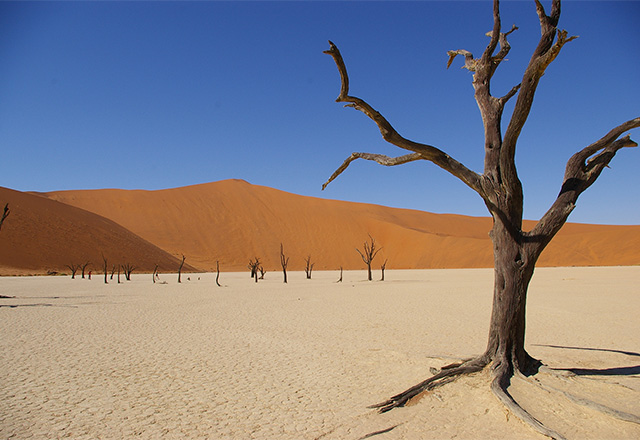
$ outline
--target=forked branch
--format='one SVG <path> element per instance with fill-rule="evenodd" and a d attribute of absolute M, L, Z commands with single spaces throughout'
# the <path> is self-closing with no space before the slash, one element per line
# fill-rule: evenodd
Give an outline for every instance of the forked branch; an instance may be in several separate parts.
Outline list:
<path fill-rule="evenodd" d="M 629 130 L 640 127 L 640 116 L 622 124 L 609 131 L 605 136 L 573 155 L 567 163 L 560 193 L 551 207 L 543 216 L 531 232 L 527 234 L 535 245 L 544 247 L 562 227 L 572 211 L 579 196 L 594 183 L 601 173 L 609 164 L 617 152 L 622 148 L 637 147 L 637 143 L 630 139 L 629 135 L 620 138 L 620 136 Z"/>
<path fill-rule="evenodd" d="M 349 79 L 344 61 L 338 48 L 333 42 L 329 41 L 330 49 L 323 52 L 332 56 L 340 73 L 341 81 L 341 90 L 336 102 L 345 102 L 347 107 L 352 107 L 362 112 L 375 122 L 385 140 L 390 143 L 403 149 L 419 154 L 420 158 L 413 156 L 411 160 L 423 159 L 433 163 L 457 177 L 485 198 L 483 189 L 480 183 L 482 177 L 434 146 L 411 141 L 401 136 L 385 118 L 364 100 L 349 95 Z M 329 179 L 328 183 L 334 179 Z"/>

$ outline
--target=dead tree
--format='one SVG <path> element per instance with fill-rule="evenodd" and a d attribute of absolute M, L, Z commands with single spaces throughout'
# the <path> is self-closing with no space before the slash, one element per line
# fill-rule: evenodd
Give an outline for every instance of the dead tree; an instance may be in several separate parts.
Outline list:
<path fill-rule="evenodd" d="M 258 256 L 254 259 L 256 260 L 250 259 L 249 262 L 247 266 L 250 270 L 250 276 L 252 279 L 255 278 L 257 273 L 259 264 L 260 264 Z"/>
<path fill-rule="evenodd" d="M 410 153 L 394 158 L 378 154 L 352 153 L 326 182 L 323 188 L 338 176 L 356 159 L 371 160 L 386 166 L 394 166 L 418 160 L 430 161 L 459 179 L 482 198 L 494 221 L 490 234 L 494 250 L 494 293 L 487 348 L 484 353 L 472 359 L 443 367 L 440 372 L 413 387 L 375 406 L 382 412 L 404 405 L 414 396 L 449 382 L 455 378 L 491 367 L 492 377 L 491 390 L 517 416 L 543 434 L 555 438 L 563 438 L 560 434 L 544 426 L 517 403 L 507 390 L 513 374 L 533 374 L 542 364 L 525 351 L 525 312 L 527 292 L 538 257 L 565 223 L 581 194 L 594 183 L 620 149 L 638 146 L 625 132 L 640 126 L 640 116 L 622 123 L 591 144 L 576 153 L 568 160 L 559 194 L 548 210 L 530 231 L 523 231 L 523 192 L 515 162 L 516 144 L 529 114 L 540 79 L 566 43 L 575 39 L 557 27 L 561 11 L 561 0 L 553 0 L 549 15 L 539 0 L 534 0 L 541 30 L 541 37 L 519 84 L 510 89 L 504 96 L 492 96 L 490 86 L 493 75 L 510 50 L 508 36 L 518 28 L 502 31 L 498 0 L 493 1 L 493 30 L 488 34 L 490 41 L 478 59 L 468 50 L 449 50 L 448 67 L 458 55 L 464 56 L 464 65 L 473 75 L 474 96 L 479 108 L 484 128 L 484 173 L 476 173 L 435 146 L 412 141 L 402 137 L 384 117 L 363 100 L 349 95 L 349 81 L 345 64 L 337 47 L 330 41 L 330 49 L 324 52 L 333 57 L 341 77 L 341 90 L 337 101 L 361 111 L 375 122 L 385 140 Z M 517 96 L 506 130 L 502 130 L 502 117 L 506 102 Z"/>
<path fill-rule="evenodd" d="M 289 262 L 289 257 L 286 257 L 283 250 L 283 245 L 281 242 L 280 249 L 280 258 L 281 266 L 283 271 L 284 279 L 284 283 L 287 283 L 287 274 L 286 270 Z"/>
<path fill-rule="evenodd" d="M 338 281 L 336 282 L 343 282 L 343 268 L 341 265 L 340 270 L 340 277 Z"/>
<path fill-rule="evenodd" d="M 0 219 L 0 231 L 1 229 L 3 224 L 6 219 L 9 215 L 10 214 L 9 205 L 7 202 L 4 208 L 2 216 Z"/>
<path fill-rule="evenodd" d="M 258 269 L 258 270 L 260 273 L 260 279 L 262 279 L 263 280 L 266 273 L 267 272 L 261 264 L 259 268 Z"/>
<path fill-rule="evenodd" d="M 373 260 L 377 254 L 382 248 L 377 249 L 376 247 L 375 240 L 369 234 L 370 243 L 365 241 L 363 247 L 363 252 L 356 248 L 356 250 L 360 255 L 363 261 L 367 265 L 368 273 L 368 280 L 372 282 L 372 272 L 371 265 Z"/>
<path fill-rule="evenodd" d="M 122 267 L 125 277 L 126 281 L 131 281 L 131 275 L 134 270 L 135 270 L 135 266 L 129 263 L 124 264 Z"/>
<path fill-rule="evenodd" d="M 305 260 L 305 271 L 306 277 L 307 279 L 311 279 L 312 275 L 312 272 L 314 265 L 315 264 L 311 263 L 311 256 L 309 255 Z"/>
<path fill-rule="evenodd" d="M 179 267 L 178 274 L 178 283 L 181 283 L 181 272 L 186 258 L 183 254 L 182 256 L 182 260 Z"/>
<path fill-rule="evenodd" d="M 108 277 L 108 263 L 106 257 L 102 254 L 103 263 L 104 281 L 105 284 L 108 284 L 107 275 Z"/>
<path fill-rule="evenodd" d="M 385 259 L 384 263 L 381 266 L 381 281 L 384 281 L 385 279 L 385 272 L 386 266 L 388 259 Z"/>
<path fill-rule="evenodd" d="M 67 267 L 71 270 L 72 276 L 72 277 L 70 278 L 75 279 L 76 272 L 77 272 L 80 267 L 79 265 L 71 264 L 70 265 L 66 265 L 66 267 Z"/>
<path fill-rule="evenodd" d="M 219 261 L 216 261 L 216 284 L 218 287 L 222 287 L 221 286 L 219 282 L 220 272 Z"/>
<path fill-rule="evenodd" d="M 259 257 L 255 257 L 255 259 L 250 260 L 248 266 L 251 272 L 251 276 L 255 281 L 257 283 L 259 278 L 258 275 L 259 270 L 260 271 L 261 267 L 261 263 Z"/>
<path fill-rule="evenodd" d="M 154 268 L 153 275 L 152 273 L 152 278 L 154 285 L 156 282 L 157 277 L 158 279 L 158 267 L 160 266 L 156 264 Z"/>
<path fill-rule="evenodd" d="M 113 265 L 110 275 L 110 279 L 113 280 L 114 275 L 116 271 L 116 265 Z"/>
<path fill-rule="evenodd" d="M 81 265 L 81 278 L 84 279 L 85 277 L 85 272 L 86 268 L 90 265 L 90 262 L 85 262 L 85 263 Z"/>

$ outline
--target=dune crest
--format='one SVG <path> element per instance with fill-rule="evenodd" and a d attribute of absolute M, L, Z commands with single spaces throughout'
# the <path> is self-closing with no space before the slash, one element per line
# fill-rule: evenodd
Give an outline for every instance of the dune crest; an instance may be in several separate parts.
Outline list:
<path fill-rule="evenodd" d="M 389 268 L 415 269 L 430 268 L 476 268 L 493 266 L 492 246 L 488 234 L 492 223 L 491 218 L 441 214 L 301 196 L 237 180 L 227 180 L 217 182 L 156 191 L 108 189 L 50 192 L 42 196 L 95 213 L 111 220 L 173 255 L 185 254 L 192 265 L 205 270 L 213 270 L 218 259 L 224 270 L 244 270 L 250 258 L 259 257 L 268 271 L 279 270 L 279 251 L 281 242 L 290 259 L 290 270 L 301 270 L 308 254 L 318 269 L 359 269 L 364 266 L 356 251 L 371 234 L 383 249 L 374 262 L 375 269 L 387 258 Z M 640 265 L 640 226 L 618 226 L 567 224 L 542 255 L 539 266 Z"/>

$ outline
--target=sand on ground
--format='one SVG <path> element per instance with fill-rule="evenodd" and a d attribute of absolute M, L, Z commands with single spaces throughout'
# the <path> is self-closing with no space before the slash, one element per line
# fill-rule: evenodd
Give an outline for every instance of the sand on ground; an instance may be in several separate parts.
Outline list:
<path fill-rule="evenodd" d="M 90 281 L 65 277 L 0 277 L 0 294 L 15 297 L 0 299 L 0 438 L 147 439 L 360 439 L 369 438 L 392 439 L 544 439 L 505 409 L 489 390 L 490 373 L 484 372 L 465 377 L 418 398 L 405 407 L 381 414 L 366 408 L 430 376 L 429 369 L 482 352 L 486 345 L 494 274 L 491 269 L 387 270 L 386 281 L 367 282 L 363 271 L 344 272 L 344 282 L 336 283 L 338 272 L 315 272 L 310 281 L 300 272 L 289 273 L 289 284 L 284 284 L 280 273 L 270 272 L 256 285 L 246 273 L 221 273 L 222 288 L 215 285 L 215 274 L 184 275 L 181 285 L 171 273 L 160 276 L 167 284 L 153 284 L 151 275 L 135 275 L 129 283 L 105 285 L 99 276 Z M 553 368 L 575 368 L 581 374 L 566 379 L 542 372 L 533 380 L 515 378 L 509 391 L 536 417 L 571 439 L 640 439 L 640 425 L 616 419 L 570 401 L 569 393 L 640 416 L 640 290 L 640 267 L 538 268 L 531 284 L 528 303 L 527 350 Z"/>

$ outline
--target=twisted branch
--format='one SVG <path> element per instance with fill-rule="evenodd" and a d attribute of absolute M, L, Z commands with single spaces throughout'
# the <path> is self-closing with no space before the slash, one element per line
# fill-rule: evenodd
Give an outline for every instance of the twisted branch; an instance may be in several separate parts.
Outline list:
<path fill-rule="evenodd" d="M 365 153 L 353 152 L 322 186 L 322 190 L 324 190 L 328 184 L 337 178 L 341 173 L 345 171 L 350 164 L 355 160 L 362 159 L 374 161 L 385 166 L 395 166 L 422 159 L 424 158 L 418 153 L 412 153 L 398 157 L 392 158 L 385 155 L 369 153 Z"/>
<path fill-rule="evenodd" d="M 349 95 L 349 79 L 344 61 L 338 48 L 333 42 L 329 41 L 330 49 L 323 52 L 332 56 L 340 73 L 341 81 L 341 90 L 336 102 L 345 102 L 347 107 L 352 107 L 362 112 L 375 122 L 379 129 L 383 138 L 388 142 L 403 149 L 417 153 L 420 157 L 410 154 L 411 160 L 423 159 L 432 162 L 461 180 L 484 198 L 484 191 L 481 185 L 481 176 L 466 167 L 441 150 L 433 146 L 412 141 L 401 136 L 387 120 L 364 100 Z M 339 174 L 329 180 L 324 187 Z"/>

